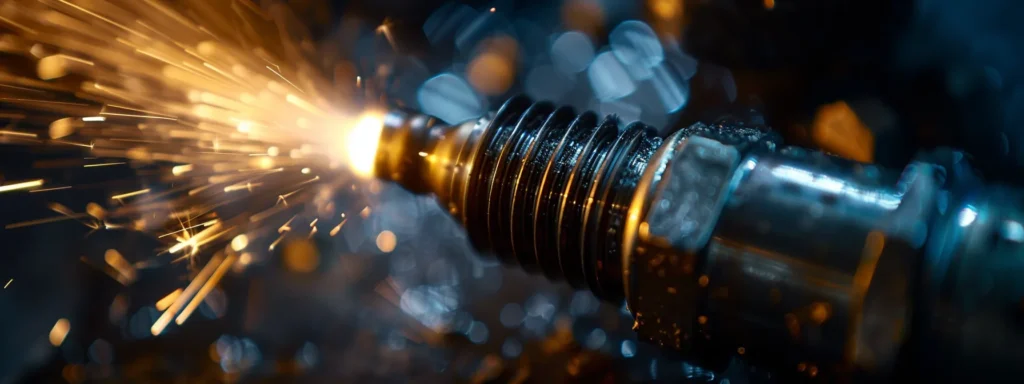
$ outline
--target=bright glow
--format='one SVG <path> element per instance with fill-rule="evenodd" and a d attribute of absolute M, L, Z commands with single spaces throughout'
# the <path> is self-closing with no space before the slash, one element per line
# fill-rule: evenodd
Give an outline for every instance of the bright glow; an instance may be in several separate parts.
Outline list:
<path fill-rule="evenodd" d="M 189 164 L 184 164 L 186 165 L 180 165 L 172 167 L 172 174 L 176 176 L 189 172 L 193 169 L 193 165 Z"/>
<path fill-rule="evenodd" d="M 249 242 L 248 237 L 244 234 L 238 234 L 231 242 L 231 248 L 236 251 L 241 251 L 246 248 Z"/>
<path fill-rule="evenodd" d="M 348 134 L 345 142 L 349 164 L 350 168 L 358 175 L 367 177 L 373 175 L 375 161 L 380 135 L 383 128 L 383 121 L 380 115 L 368 113 L 361 117 L 357 123 Z"/>
<path fill-rule="evenodd" d="M 38 187 L 43 185 L 43 180 L 39 179 L 41 180 L 37 180 L 22 182 L 14 183 L 6 185 L 0 186 L 0 192 L 6 192 L 24 189 L 28 189 Z"/>
<path fill-rule="evenodd" d="M 1008 220 L 1003 222 L 1003 236 L 1008 240 L 1018 243 L 1024 242 L 1024 225 L 1017 221 Z"/>
<path fill-rule="evenodd" d="M 83 116 L 82 121 L 89 122 L 100 122 L 105 121 L 105 117 L 101 116 L 93 116 L 91 117 L 84 117 Z"/>
<path fill-rule="evenodd" d="M 239 122 L 236 128 L 238 132 L 242 133 L 246 133 L 250 132 L 252 127 L 252 123 L 247 121 L 241 121 L 243 122 Z"/>
<path fill-rule="evenodd" d="M 397 237 L 392 231 L 385 230 L 378 234 L 376 238 L 376 244 L 379 250 L 383 252 L 388 253 L 392 252 L 396 248 L 397 242 Z"/>
<path fill-rule="evenodd" d="M 958 224 L 962 227 L 966 227 L 971 225 L 976 219 L 978 214 L 977 210 L 973 207 L 968 205 L 960 211 L 958 218 Z"/>

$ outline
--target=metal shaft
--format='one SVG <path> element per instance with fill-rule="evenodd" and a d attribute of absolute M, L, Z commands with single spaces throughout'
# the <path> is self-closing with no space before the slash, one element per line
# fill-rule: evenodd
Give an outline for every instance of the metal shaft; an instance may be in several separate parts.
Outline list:
<path fill-rule="evenodd" d="M 814 151 L 780 146 L 776 135 L 751 127 L 694 125 L 661 141 L 644 124 L 633 123 L 620 132 L 613 117 L 599 122 L 595 115 L 513 97 L 494 115 L 450 127 L 430 117 L 395 111 L 386 118 L 375 171 L 413 191 L 433 194 L 465 225 L 474 244 L 508 262 L 588 290 L 613 303 L 628 302 L 639 338 L 658 344 L 714 369 L 723 369 L 732 359 L 741 359 L 776 377 L 826 380 L 873 380 L 903 373 L 946 380 L 1004 377 L 1024 371 L 1024 283 L 1016 278 L 1024 274 L 1024 197 L 1019 190 L 975 182 L 958 156 L 913 163 L 901 172 L 847 161 Z"/>

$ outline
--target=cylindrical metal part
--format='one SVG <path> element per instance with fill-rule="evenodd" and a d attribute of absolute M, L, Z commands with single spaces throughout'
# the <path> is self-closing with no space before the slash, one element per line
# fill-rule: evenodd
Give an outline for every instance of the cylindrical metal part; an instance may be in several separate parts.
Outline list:
<path fill-rule="evenodd" d="M 620 131 L 618 119 L 611 117 L 601 120 L 592 112 L 579 114 L 567 107 L 557 108 L 549 103 L 533 103 L 525 98 L 512 98 L 496 113 L 475 121 L 453 126 L 442 125 L 431 117 L 396 111 L 386 117 L 377 159 L 377 175 L 396 181 L 414 191 L 434 193 L 453 215 L 463 222 L 476 248 L 495 253 L 503 262 L 517 265 L 529 271 L 540 272 L 553 279 L 563 279 L 575 287 L 590 290 L 606 301 L 621 302 L 623 298 L 620 260 L 621 230 L 635 186 L 649 158 L 662 142 L 650 127 L 637 122 Z"/>
<path fill-rule="evenodd" d="M 775 377 L 842 381 L 888 377 L 899 370 L 941 372 L 933 377 L 962 377 L 974 367 L 985 367 L 988 374 L 1017 374 L 1024 370 L 1024 355 L 1024 283 L 1014 278 L 1024 273 L 1024 198 L 1019 190 L 975 184 L 951 186 L 947 167 L 919 161 L 899 173 L 794 147 L 779 147 L 777 136 L 756 127 L 696 124 L 661 141 L 639 122 L 620 130 L 616 121 L 515 97 L 494 115 L 451 127 L 426 116 L 395 112 L 386 119 L 377 160 L 377 175 L 396 181 L 414 191 L 433 194 L 465 225 L 474 244 L 503 260 L 589 290 L 613 304 L 625 299 L 636 320 L 634 328 L 641 337 L 718 370 L 737 358 L 772 372 Z"/>

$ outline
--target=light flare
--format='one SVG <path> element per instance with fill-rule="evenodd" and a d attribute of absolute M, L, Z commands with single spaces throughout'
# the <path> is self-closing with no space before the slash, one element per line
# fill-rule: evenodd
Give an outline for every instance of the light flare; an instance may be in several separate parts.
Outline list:
<path fill-rule="evenodd" d="M 350 169 L 359 176 L 368 177 L 373 175 L 379 140 L 381 134 L 383 129 L 383 118 L 381 114 L 370 112 L 363 115 L 354 126 L 347 134 L 344 139 L 345 147 L 345 151 Z"/>

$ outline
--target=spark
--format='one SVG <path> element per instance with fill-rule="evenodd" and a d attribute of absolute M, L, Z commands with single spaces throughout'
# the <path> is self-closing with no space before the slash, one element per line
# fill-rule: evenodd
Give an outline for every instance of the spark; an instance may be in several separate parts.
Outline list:
<path fill-rule="evenodd" d="M 154 336 L 162 333 L 169 324 L 174 316 L 186 305 L 186 302 L 192 298 L 212 275 L 217 267 L 222 263 L 223 259 L 222 255 L 217 255 L 206 264 L 184 290 L 176 298 L 151 327 L 151 332 Z"/>
<path fill-rule="evenodd" d="M 112 196 L 111 197 L 112 200 L 119 200 L 130 197 L 137 196 L 149 193 L 151 189 L 148 188 L 140 190 L 126 193 Z"/>
<path fill-rule="evenodd" d="M 56 222 L 68 220 L 72 220 L 84 218 L 88 216 L 87 214 L 83 213 L 82 214 L 68 215 L 40 219 L 32 220 L 16 223 L 6 225 L 4 229 L 13 229 L 32 226 Z"/>
<path fill-rule="evenodd" d="M 34 133 L 22 132 L 7 130 L 0 130 L 0 135 L 8 136 L 12 136 L 32 138 L 38 138 L 38 135 Z"/>
<path fill-rule="evenodd" d="M 347 221 L 347 219 L 344 219 L 328 233 L 332 237 L 336 235 L 342 228 Z"/>
<path fill-rule="evenodd" d="M 391 32 L 388 20 L 385 20 L 382 24 L 377 27 L 376 32 L 384 35 L 389 44 L 392 48 L 396 48 L 395 40 Z"/>
<path fill-rule="evenodd" d="M 57 321 L 51 329 L 49 335 L 49 341 L 54 347 L 58 347 L 62 345 L 67 335 L 70 331 L 71 326 L 69 320 L 65 318 L 62 318 Z"/>
<path fill-rule="evenodd" d="M 83 166 L 84 168 L 103 167 L 111 166 L 120 165 L 126 164 L 126 162 L 110 162 L 108 163 L 88 164 Z"/>
<path fill-rule="evenodd" d="M 245 234 L 241 234 L 233 238 L 231 242 L 231 246 L 234 251 L 240 251 L 244 250 L 247 246 L 249 242 L 248 238 Z"/>
<path fill-rule="evenodd" d="M 37 180 L 27 181 L 10 184 L 0 186 L 0 193 L 33 188 L 38 187 L 43 185 L 43 179 L 39 179 Z"/>
<path fill-rule="evenodd" d="M 81 213 L 56 203 L 48 207 L 59 215 L 6 224 L 6 230 L 73 220 L 95 231 L 120 228 L 147 232 L 161 242 L 160 254 L 131 262 L 115 250 L 107 251 L 102 262 L 82 260 L 126 285 L 141 277 L 140 268 L 185 261 L 192 279 L 185 288 L 165 289 L 170 293 L 155 304 L 162 313 L 150 330 L 155 335 L 163 332 L 172 320 L 181 325 L 216 286 L 227 271 L 262 259 L 253 246 L 276 248 L 298 223 L 309 223 L 310 235 L 317 233 L 319 220 L 310 217 L 313 212 L 327 212 L 322 194 L 350 186 L 353 175 L 371 176 L 384 114 L 343 112 L 379 98 L 373 95 L 378 77 L 357 77 L 354 85 L 320 71 L 337 63 L 312 62 L 303 54 L 302 41 L 280 38 L 291 34 L 286 19 L 268 15 L 248 0 L 234 6 L 239 13 L 225 20 L 214 12 L 202 12 L 204 2 L 109 0 L 99 3 L 68 0 L 9 0 L 0 19 L 13 41 L 5 52 L 31 66 L 25 72 L 0 67 L 1 117 L 14 121 L 0 129 L 0 139 L 47 153 L 68 153 L 65 158 L 36 162 L 36 170 L 72 169 L 125 166 L 116 170 L 133 171 L 139 179 L 82 183 L 46 174 L 0 186 L 0 192 L 31 192 L 103 190 L 112 207 L 92 203 Z M 278 29 L 267 33 L 247 33 L 256 24 Z M 390 23 L 379 31 L 394 46 Z M 329 231 L 334 237 L 347 222 L 342 214 L 342 221 Z M 334 92 L 339 84 L 362 92 Z M 103 177 L 104 172 L 88 172 L 88 177 Z M 60 23 L 53 20 L 76 20 L 81 23 Z"/>
<path fill-rule="evenodd" d="M 189 164 L 184 164 L 186 165 L 180 165 L 172 167 L 172 174 L 176 176 L 180 176 L 181 175 L 189 172 L 193 170 L 193 165 Z"/>
<path fill-rule="evenodd" d="M 158 236 L 161 238 L 188 231 L 188 230 L 201 227 L 207 227 L 217 223 L 217 220 L 211 220 L 206 222 L 188 227 L 172 232 Z"/>
<path fill-rule="evenodd" d="M 268 247 L 268 251 L 273 251 L 279 243 L 283 240 L 284 236 L 283 232 L 282 234 L 277 237 Z"/>
<path fill-rule="evenodd" d="M 171 304 L 180 296 L 183 291 L 183 288 L 177 288 L 159 300 L 155 304 L 155 308 L 159 311 L 163 311 L 170 307 Z"/>
<path fill-rule="evenodd" d="M 39 33 L 35 30 L 27 27 L 21 24 L 15 22 L 2 16 L 0 16 L 0 20 L 1 20 L 7 23 L 32 34 L 36 34 Z"/>
<path fill-rule="evenodd" d="M 206 281 L 188 304 L 175 319 L 176 324 L 181 325 L 187 320 L 198 306 L 216 286 L 227 271 L 238 257 L 231 255 L 217 266 L 216 270 L 212 274 Z"/>
<path fill-rule="evenodd" d="M 118 276 L 117 280 L 123 285 L 127 285 L 135 281 L 137 277 L 137 272 L 133 266 L 116 250 L 112 249 L 108 249 L 104 255 L 104 261 L 118 273 Z"/>
<path fill-rule="evenodd" d="M 35 189 L 28 192 L 30 193 L 37 193 L 55 191 L 60 190 L 64 190 L 74 188 L 71 186 L 64 186 L 60 187 L 58 187 L 39 189 Z"/>
<path fill-rule="evenodd" d="M 3 289 L 7 289 L 11 284 L 14 280 L 12 277 L 4 286 Z"/>
<path fill-rule="evenodd" d="M 269 66 L 266 66 L 266 68 L 293 87 L 303 93 L 306 93 L 303 91 L 294 84 L 280 73 L 278 70 L 275 70 Z"/>

